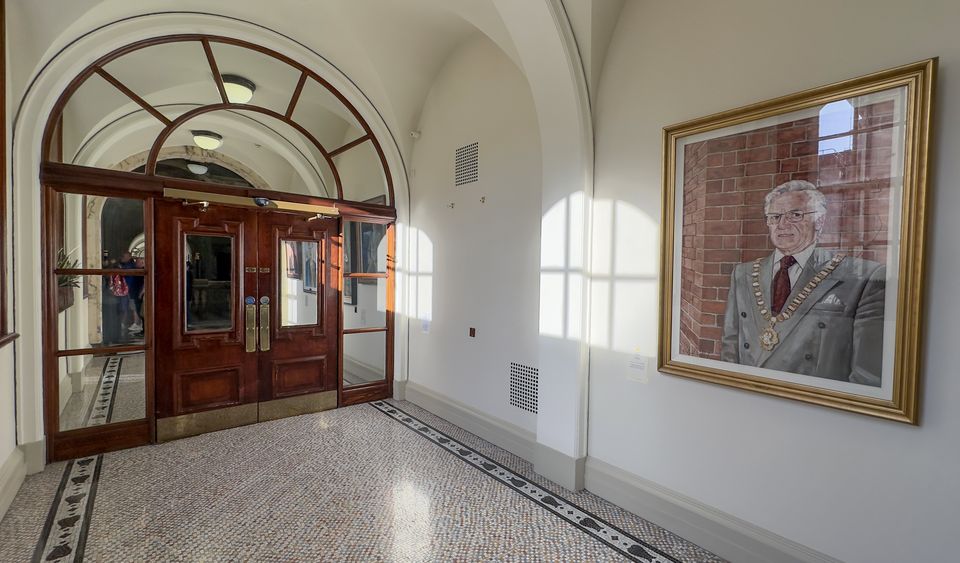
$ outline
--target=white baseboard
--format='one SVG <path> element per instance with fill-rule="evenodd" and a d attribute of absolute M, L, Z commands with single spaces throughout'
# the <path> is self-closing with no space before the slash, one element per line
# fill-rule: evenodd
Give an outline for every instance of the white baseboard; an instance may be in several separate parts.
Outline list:
<path fill-rule="evenodd" d="M 398 400 L 405 401 L 406 399 L 406 388 L 407 380 L 394 380 L 393 398 Z"/>
<path fill-rule="evenodd" d="M 45 438 L 40 440 L 28 443 L 20 444 L 19 449 L 22 451 L 28 476 L 43 471 L 46 463 L 46 447 Z"/>
<path fill-rule="evenodd" d="M 0 518 L 1 520 L 12 503 L 26 476 L 26 463 L 25 465 L 23 454 L 19 448 L 14 448 L 8 457 L 0 466 Z"/>
<path fill-rule="evenodd" d="M 405 385 L 404 393 L 407 400 L 456 425 L 528 461 L 533 462 L 536 448 L 536 437 L 534 433 L 512 424 L 486 415 L 464 404 L 409 381 Z"/>
<path fill-rule="evenodd" d="M 585 485 L 587 490 L 728 560 L 740 563 L 841 563 L 840 561 L 707 505 L 596 459 L 588 457 L 586 463 Z"/>
<path fill-rule="evenodd" d="M 534 471 L 539 474 L 571 491 L 581 491 L 584 487 L 585 463 L 587 457 L 575 458 L 537 442 L 534 454 Z"/>

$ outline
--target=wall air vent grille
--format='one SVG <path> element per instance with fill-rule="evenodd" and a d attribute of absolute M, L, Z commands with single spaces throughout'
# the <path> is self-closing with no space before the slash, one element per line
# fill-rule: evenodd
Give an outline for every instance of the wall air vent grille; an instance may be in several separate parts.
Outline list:
<path fill-rule="evenodd" d="M 510 367 L 510 404 L 519 408 L 535 414 L 538 412 L 538 384 L 539 380 L 538 369 L 520 364 L 511 362 Z"/>
<path fill-rule="evenodd" d="M 455 154 L 455 186 L 460 186 L 478 181 L 478 166 L 479 148 L 478 141 L 456 149 Z"/>

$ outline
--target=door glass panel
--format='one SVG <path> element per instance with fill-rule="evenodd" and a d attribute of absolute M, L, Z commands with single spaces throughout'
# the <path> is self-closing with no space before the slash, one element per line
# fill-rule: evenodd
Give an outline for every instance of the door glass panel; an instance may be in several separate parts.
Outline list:
<path fill-rule="evenodd" d="M 350 289 L 344 293 L 343 314 L 343 329 L 366 328 L 386 328 L 386 296 L 387 279 L 380 278 L 374 279 L 348 279 L 344 280 L 345 287 Z"/>
<path fill-rule="evenodd" d="M 346 238 L 345 249 L 348 254 L 344 261 L 345 273 L 386 273 L 387 239 L 386 235 L 387 225 L 349 221 L 345 221 L 344 232 Z"/>
<path fill-rule="evenodd" d="M 344 387 L 367 384 L 385 380 L 386 338 L 386 331 L 366 333 L 348 334 L 343 335 L 343 381 Z"/>
<path fill-rule="evenodd" d="M 279 282 L 278 294 L 280 301 L 282 327 L 297 326 L 312 326 L 318 324 L 318 295 L 322 295 L 319 278 L 319 244 L 315 241 L 282 240 L 280 251 L 280 266 L 278 278 Z"/>
<path fill-rule="evenodd" d="M 109 268 L 132 267 L 137 258 L 145 258 L 145 241 L 143 200 L 131 199 L 62 193 L 58 195 L 62 221 L 62 229 L 58 243 L 58 268 Z"/>
<path fill-rule="evenodd" d="M 146 418 L 145 385 L 145 352 L 136 353 L 97 356 L 87 355 L 59 358 L 59 380 L 60 430 L 62 431 Z"/>
<path fill-rule="evenodd" d="M 185 320 L 186 331 L 221 331 L 233 329 L 234 296 L 233 281 L 234 262 L 233 237 L 222 235 L 187 235 L 184 249 L 183 288 Z"/>
<path fill-rule="evenodd" d="M 145 279 L 143 275 L 73 275 L 57 274 L 58 345 L 60 350 L 73 350 L 113 346 L 143 345 L 146 326 L 143 320 L 144 311 Z"/>

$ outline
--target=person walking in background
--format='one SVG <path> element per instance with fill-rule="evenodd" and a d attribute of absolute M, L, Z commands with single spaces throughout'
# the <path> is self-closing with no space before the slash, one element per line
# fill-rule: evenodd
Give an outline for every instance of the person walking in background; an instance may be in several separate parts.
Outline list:
<path fill-rule="evenodd" d="M 139 311 L 142 300 L 143 284 L 143 276 L 137 275 L 122 276 L 127 289 L 126 295 L 121 296 L 120 303 L 120 316 L 122 325 L 126 325 L 126 329 L 133 334 L 142 333 L 143 328 Z M 137 263 L 133 258 L 131 252 L 123 252 L 118 267 L 124 269 L 134 269 L 138 268 Z M 128 318 L 132 318 L 132 322 L 128 323 L 126 322 Z"/>

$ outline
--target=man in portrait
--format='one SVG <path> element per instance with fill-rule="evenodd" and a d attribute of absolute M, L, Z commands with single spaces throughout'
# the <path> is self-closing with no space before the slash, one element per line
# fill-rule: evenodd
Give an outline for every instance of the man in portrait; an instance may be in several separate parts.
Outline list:
<path fill-rule="evenodd" d="M 774 248 L 771 255 L 737 265 L 732 272 L 725 312 L 721 352 L 722 361 L 823 378 L 876 386 L 881 384 L 886 268 L 881 264 L 816 247 L 827 215 L 826 197 L 811 182 L 793 179 L 776 187 L 765 196 L 764 207 L 765 219 Z"/>

